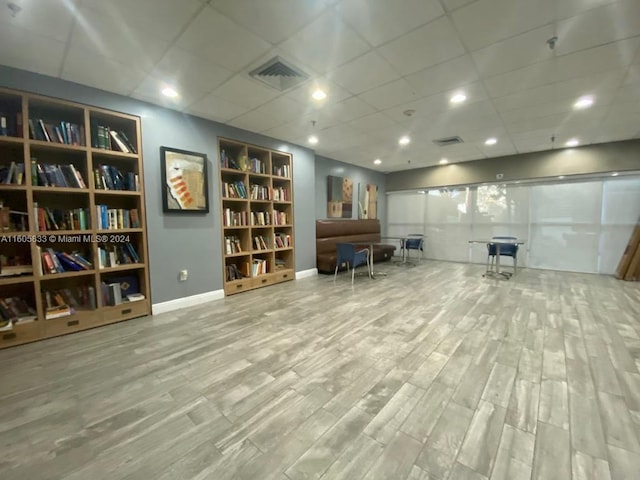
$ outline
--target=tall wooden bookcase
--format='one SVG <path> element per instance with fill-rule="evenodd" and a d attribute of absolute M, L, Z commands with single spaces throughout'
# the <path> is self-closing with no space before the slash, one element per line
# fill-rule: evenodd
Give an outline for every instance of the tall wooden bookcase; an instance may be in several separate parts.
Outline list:
<path fill-rule="evenodd" d="M 221 203 L 224 291 L 228 295 L 295 279 L 293 211 L 293 163 L 291 154 L 248 144 L 229 139 L 220 138 L 218 143 Z"/>
<path fill-rule="evenodd" d="M 150 314 L 150 300 L 141 131 L 139 117 L 37 95 L 0 88 L 0 215 L 0 253 L 3 265 L 0 269 L 0 309 L 11 314 L 23 309 L 10 324 L 0 322 L 0 348 L 60 335 Z"/>

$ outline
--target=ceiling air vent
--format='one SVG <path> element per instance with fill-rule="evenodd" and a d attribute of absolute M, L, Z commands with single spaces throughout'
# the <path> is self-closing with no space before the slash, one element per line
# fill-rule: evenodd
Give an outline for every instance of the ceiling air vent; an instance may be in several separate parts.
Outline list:
<path fill-rule="evenodd" d="M 463 142 L 463 140 L 458 136 L 452 136 L 454 137 L 449 137 L 432 140 L 437 145 L 442 147 L 447 146 L 464 143 Z"/>
<path fill-rule="evenodd" d="M 249 75 L 258 80 L 280 91 L 285 91 L 307 80 L 309 76 L 299 69 L 277 56 L 270 60 L 250 72 Z"/>

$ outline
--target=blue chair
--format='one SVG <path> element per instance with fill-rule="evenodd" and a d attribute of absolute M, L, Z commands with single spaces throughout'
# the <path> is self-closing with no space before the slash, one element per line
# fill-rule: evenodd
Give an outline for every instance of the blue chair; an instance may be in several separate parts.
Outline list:
<path fill-rule="evenodd" d="M 334 274 L 334 281 L 335 281 L 339 267 L 346 262 L 347 270 L 348 272 L 351 267 L 352 275 L 352 283 L 354 282 L 355 270 L 359 265 L 367 265 L 368 274 L 370 275 L 371 271 L 369 261 L 369 249 L 365 248 L 357 250 L 355 245 L 351 243 L 336 243 L 337 251 L 337 255 L 336 266 Z"/>
<path fill-rule="evenodd" d="M 500 243 L 500 257 L 506 256 L 507 257 L 512 257 L 513 261 L 514 275 L 517 270 L 517 260 L 518 246 L 515 242 L 517 242 L 517 237 L 511 236 L 493 236 L 492 240 L 509 242 L 513 242 L 515 243 Z M 490 262 L 492 266 L 496 260 L 497 252 L 497 246 L 493 243 L 488 243 L 487 246 L 488 250 L 487 265 L 487 271 L 490 267 Z"/>
<path fill-rule="evenodd" d="M 410 250 L 414 250 L 418 251 L 419 259 L 420 261 L 422 258 L 424 246 L 424 238 L 425 238 L 423 234 L 408 234 L 404 241 L 402 245 L 403 255 L 404 260 L 408 259 Z"/>

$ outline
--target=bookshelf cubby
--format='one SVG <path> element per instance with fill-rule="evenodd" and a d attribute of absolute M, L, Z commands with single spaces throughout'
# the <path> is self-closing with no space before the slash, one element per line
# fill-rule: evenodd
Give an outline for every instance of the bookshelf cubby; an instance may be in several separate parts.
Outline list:
<path fill-rule="evenodd" d="M 141 144 L 141 126 L 139 117 L 19 91 L 0 89 L 0 348 L 56 336 L 150 314 L 151 310 Z"/>
<path fill-rule="evenodd" d="M 291 154 L 220 137 L 218 141 L 220 191 L 222 212 L 223 274 L 225 295 L 230 295 L 295 279 L 293 211 L 293 163 Z"/>

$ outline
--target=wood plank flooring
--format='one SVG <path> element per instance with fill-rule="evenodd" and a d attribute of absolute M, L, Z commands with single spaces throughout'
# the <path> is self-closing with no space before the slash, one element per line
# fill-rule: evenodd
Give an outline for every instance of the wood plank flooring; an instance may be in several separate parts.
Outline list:
<path fill-rule="evenodd" d="M 482 278 L 482 266 L 430 261 L 414 266 L 376 264 L 376 269 L 389 275 L 373 280 L 357 276 L 353 287 L 348 274 L 304 279 L 246 293 L 205 305 L 0 351 L 0 477 L 4 480 L 196 479 L 229 480 L 377 479 L 410 480 L 637 480 L 640 476 L 640 285 L 602 276 L 522 269 L 510 282 Z"/>

